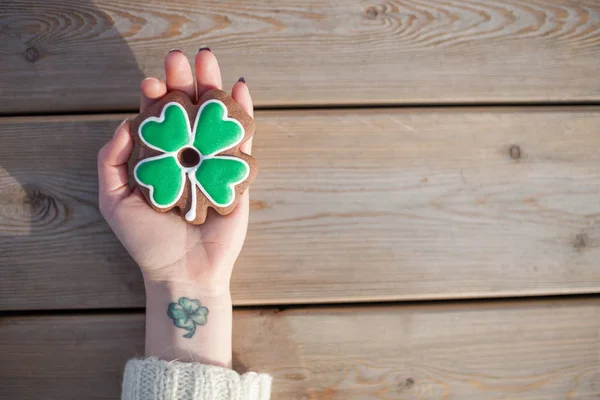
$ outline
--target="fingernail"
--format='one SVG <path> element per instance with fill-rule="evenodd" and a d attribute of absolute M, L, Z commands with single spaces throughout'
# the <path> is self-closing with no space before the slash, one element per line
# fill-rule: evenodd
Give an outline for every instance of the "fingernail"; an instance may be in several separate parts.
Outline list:
<path fill-rule="evenodd" d="M 210 52 L 211 52 L 211 49 L 209 47 L 203 46 L 204 47 L 200 47 L 198 51 L 199 52 L 206 50 Z"/>
<path fill-rule="evenodd" d="M 121 122 L 115 130 L 115 132 L 113 136 L 113 139 L 119 133 L 121 129 L 125 124 L 128 120 L 127 118 Z"/>
<path fill-rule="evenodd" d="M 177 48 L 174 48 L 170 50 L 169 53 L 176 52 L 178 52 L 183 53 L 181 49 Z"/>
<path fill-rule="evenodd" d="M 246 81 L 244 77 L 240 77 L 238 80 L 238 82 L 246 83 Z"/>

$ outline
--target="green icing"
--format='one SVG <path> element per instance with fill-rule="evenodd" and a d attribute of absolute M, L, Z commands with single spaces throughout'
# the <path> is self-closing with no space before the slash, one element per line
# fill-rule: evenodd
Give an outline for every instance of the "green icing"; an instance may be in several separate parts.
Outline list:
<path fill-rule="evenodd" d="M 242 126 L 236 120 L 227 120 L 227 109 L 221 102 L 213 100 L 202 106 L 194 128 L 194 138 L 193 145 L 204 157 L 195 172 L 195 177 L 204 192 L 215 205 L 224 207 L 229 205 L 234 200 L 235 194 L 233 186 L 243 181 L 249 175 L 249 166 L 240 159 L 229 157 L 215 157 L 211 156 L 234 146 L 242 140 L 244 133 Z M 178 201 L 185 183 L 184 170 L 173 156 L 163 156 L 144 159 L 136 166 L 135 177 L 140 184 L 150 188 L 152 202 L 158 207 L 170 207 Z M 178 151 L 189 144 L 189 129 L 187 112 L 178 104 L 169 104 L 163 108 L 160 118 L 152 117 L 145 120 L 139 131 L 140 137 L 150 146 L 167 153 Z M 201 325 L 203 321 L 193 321 Z M 179 310 L 173 310 L 175 315 Z M 199 319 L 206 318 L 199 315 Z"/>
<path fill-rule="evenodd" d="M 230 158 L 214 157 L 202 161 L 196 173 L 196 179 L 205 191 L 212 199 L 215 204 L 219 206 L 227 206 L 233 201 L 235 194 L 233 188 L 229 185 L 234 185 L 243 181 L 249 173 L 247 164 L 235 158 Z"/>
<path fill-rule="evenodd" d="M 201 112 L 196 121 L 196 125 L 194 129 L 195 135 L 193 146 L 203 155 L 208 155 L 222 151 L 233 146 L 242 139 L 244 132 L 240 124 L 231 120 L 224 120 L 227 116 L 227 109 L 221 102 L 209 101 L 202 107 Z"/>
<path fill-rule="evenodd" d="M 148 144 L 157 148 L 165 152 L 171 152 L 176 151 L 187 144 L 189 139 L 188 117 L 184 110 L 178 105 L 172 104 L 163 108 L 162 115 L 164 119 L 161 123 L 148 118 L 140 127 L 140 135 L 144 141 Z"/>
<path fill-rule="evenodd" d="M 152 187 L 151 191 L 152 199 L 157 207 L 168 207 L 178 200 L 181 193 L 182 185 L 184 184 L 181 170 L 174 157 L 170 156 L 165 157 L 161 156 L 146 159 L 140 162 L 136 168 L 135 173 L 136 180 L 146 186 Z"/>

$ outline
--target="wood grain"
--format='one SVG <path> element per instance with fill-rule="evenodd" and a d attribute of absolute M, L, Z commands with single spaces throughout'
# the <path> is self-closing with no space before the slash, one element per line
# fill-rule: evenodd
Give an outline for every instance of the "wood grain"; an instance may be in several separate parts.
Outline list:
<path fill-rule="evenodd" d="M 596 299 L 570 301 L 526 301 L 414 306 L 401 306 L 273 310 L 247 310 L 234 312 L 234 369 L 268 372 L 274 376 L 273 399 L 341 399 L 465 399 L 532 399 L 546 400 L 559 399 L 582 400 L 600 397 L 600 302 Z M 0 319 L 0 385 L 3 389 L 3 399 L 44 398 L 77 399 L 114 399 L 119 397 L 122 369 L 127 358 L 143 355 L 143 314 L 122 314 L 117 315 L 21 317 L 7 317 Z"/>
<path fill-rule="evenodd" d="M 439 1 L 393 0 L 381 2 L 362 0 L 205 1 L 199 8 L 194 0 L 86 0 L 24 0 L 3 2 L 0 13 L 0 114 L 93 110 L 132 111 L 137 108 L 139 81 L 146 76 L 163 74 L 163 55 L 172 48 L 183 49 L 191 59 L 200 46 L 209 45 L 220 60 L 227 89 L 241 76 L 246 76 L 258 106 L 349 104 L 598 101 L 600 97 L 600 77 L 597 66 L 600 55 L 600 3 L 595 0 L 443 0 Z"/>
<path fill-rule="evenodd" d="M 235 305 L 517 296 L 596 292 L 600 291 L 600 134 L 600 107 L 582 108 L 477 109 L 273 111 L 258 113 L 254 153 L 261 170 L 252 189 L 251 218 L 248 239 L 234 272 L 232 287 Z M 97 211 L 96 153 L 124 115 L 102 116 L 7 118 L 0 120 L 0 265 L 0 309 L 48 309 L 134 307 L 143 306 L 143 287 L 138 270 Z"/>

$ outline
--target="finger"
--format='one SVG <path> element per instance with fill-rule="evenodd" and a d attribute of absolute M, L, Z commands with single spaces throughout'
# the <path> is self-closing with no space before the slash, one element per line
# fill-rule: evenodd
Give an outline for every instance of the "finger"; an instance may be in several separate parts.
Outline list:
<path fill-rule="evenodd" d="M 101 210 L 107 210 L 129 195 L 131 190 L 128 184 L 128 167 L 127 163 L 130 157 L 134 147 L 134 141 L 130 133 L 130 124 L 126 119 L 117 128 L 113 137 L 98 153 L 99 200 Z"/>
<path fill-rule="evenodd" d="M 208 48 L 204 47 L 199 50 L 195 58 L 195 69 L 198 97 L 208 90 L 213 89 L 222 89 L 222 81 L 220 69 L 216 57 Z"/>
<path fill-rule="evenodd" d="M 150 77 L 143 80 L 141 84 L 140 112 L 144 112 L 147 108 L 167 93 L 167 88 L 165 83 L 161 79 Z"/>
<path fill-rule="evenodd" d="M 186 56 L 179 50 L 173 50 L 165 57 L 165 62 L 166 84 L 168 91 L 179 90 L 185 92 L 194 102 L 195 98 L 195 90 L 194 79 L 191 68 Z"/>
<path fill-rule="evenodd" d="M 241 77 L 234 85 L 232 89 L 232 96 L 234 100 L 240 104 L 245 111 L 253 118 L 253 103 L 247 86 L 243 77 Z M 245 153 L 251 154 L 252 142 L 252 137 L 249 140 L 245 142 L 240 146 L 240 150 Z"/>
<path fill-rule="evenodd" d="M 240 77 L 238 81 L 234 85 L 232 89 L 232 97 L 237 103 L 241 105 L 244 110 L 253 118 L 253 103 L 248 87 L 244 78 Z"/>

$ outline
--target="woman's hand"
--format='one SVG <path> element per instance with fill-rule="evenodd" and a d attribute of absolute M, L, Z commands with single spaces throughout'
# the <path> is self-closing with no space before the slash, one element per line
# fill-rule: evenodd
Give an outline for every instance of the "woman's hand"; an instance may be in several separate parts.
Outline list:
<path fill-rule="evenodd" d="M 99 187 L 99 203 L 101 212 L 121 242 L 142 270 L 146 289 L 146 355 L 153 355 L 165 360 L 195 361 L 227 367 L 231 366 L 232 309 L 229 285 L 233 266 L 240 252 L 246 235 L 249 209 L 249 195 L 247 190 L 241 197 L 234 211 L 225 217 L 210 212 L 205 223 L 199 226 L 187 224 L 176 211 L 158 213 L 149 206 L 138 188 L 132 190 L 129 186 L 128 164 L 134 145 L 129 122 L 125 121 L 117 129 L 113 137 L 100 151 L 98 157 Z M 195 100 L 207 90 L 222 87 L 220 70 L 215 56 L 207 49 L 202 49 L 196 54 L 194 75 L 186 57 L 179 51 L 170 51 L 165 60 L 166 83 L 156 78 L 145 79 L 141 86 L 141 112 L 172 90 L 181 90 Z M 245 81 L 241 79 L 233 86 L 232 97 L 252 116 L 254 107 Z M 251 144 L 251 139 L 241 145 L 241 151 L 250 154 Z"/>
<path fill-rule="evenodd" d="M 235 210 L 227 216 L 220 216 L 210 212 L 204 225 L 196 226 L 187 224 L 176 211 L 161 214 L 149 207 L 139 189 L 132 190 L 128 184 L 128 162 L 134 146 L 129 122 L 124 122 L 117 129 L 113 138 L 99 151 L 98 164 L 100 189 L 99 202 L 101 212 L 126 249 L 140 267 L 147 282 L 160 282 L 193 284 L 197 288 L 209 294 L 217 294 L 228 291 L 232 268 L 240 252 L 246 235 L 249 207 L 248 190 L 243 194 Z M 216 58 L 210 50 L 200 50 L 195 57 L 195 75 L 187 59 L 181 52 L 176 50 L 169 53 L 165 60 L 166 84 L 157 78 L 148 78 L 142 81 L 140 112 L 172 90 L 181 90 L 195 100 L 206 91 L 215 88 L 222 89 L 221 73 Z M 246 83 L 242 80 L 233 85 L 232 96 L 252 117 L 253 113 L 252 101 Z M 249 154 L 251 150 L 251 140 L 241 145 L 241 151 Z"/>

